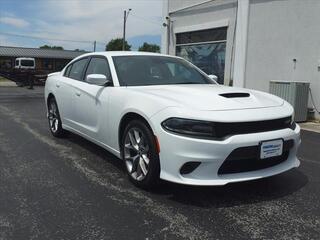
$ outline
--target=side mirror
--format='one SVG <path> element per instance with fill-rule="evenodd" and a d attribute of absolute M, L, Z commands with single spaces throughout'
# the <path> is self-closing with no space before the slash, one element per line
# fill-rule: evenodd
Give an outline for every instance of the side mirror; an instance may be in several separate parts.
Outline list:
<path fill-rule="evenodd" d="M 110 82 L 111 81 L 107 79 L 105 75 L 101 74 L 89 74 L 88 76 L 87 74 L 86 81 L 90 84 L 92 84 L 100 86 L 105 86 L 109 84 Z"/>
<path fill-rule="evenodd" d="M 218 81 L 218 77 L 215 75 L 208 75 L 209 77 L 210 78 L 215 81 L 217 82 Z"/>

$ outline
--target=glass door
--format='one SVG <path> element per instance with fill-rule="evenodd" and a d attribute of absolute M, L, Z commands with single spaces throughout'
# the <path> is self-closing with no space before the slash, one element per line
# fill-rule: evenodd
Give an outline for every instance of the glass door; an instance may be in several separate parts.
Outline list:
<path fill-rule="evenodd" d="M 226 48 L 226 43 L 227 27 L 223 27 L 225 28 L 220 28 L 205 30 L 191 32 L 181 33 L 176 34 L 176 55 L 182 57 L 191 62 L 208 74 L 208 75 L 213 74 L 217 76 L 220 84 L 224 83 L 225 58 Z"/>

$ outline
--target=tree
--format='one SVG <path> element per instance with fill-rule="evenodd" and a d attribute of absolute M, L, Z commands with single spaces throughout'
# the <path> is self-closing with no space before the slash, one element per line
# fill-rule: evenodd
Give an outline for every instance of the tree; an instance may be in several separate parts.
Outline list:
<path fill-rule="evenodd" d="M 38 47 L 41 49 L 47 49 L 60 50 L 64 50 L 64 48 L 60 46 L 54 46 L 45 45 Z"/>
<path fill-rule="evenodd" d="M 140 46 L 138 50 L 140 51 L 149 52 L 154 52 L 159 53 L 160 51 L 160 46 L 159 46 L 155 44 L 149 44 L 146 42 L 144 42 L 142 46 Z"/>
<path fill-rule="evenodd" d="M 106 51 L 121 51 L 122 49 L 122 42 L 123 42 L 122 38 L 118 38 L 110 40 L 106 46 Z M 130 51 L 131 49 L 131 44 L 130 46 L 126 40 L 125 42 L 125 49 L 126 51 Z"/>

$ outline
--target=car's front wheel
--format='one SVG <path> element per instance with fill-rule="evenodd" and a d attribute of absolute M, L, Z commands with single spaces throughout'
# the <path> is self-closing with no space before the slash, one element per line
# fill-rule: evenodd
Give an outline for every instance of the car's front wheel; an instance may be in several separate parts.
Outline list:
<path fill-rule="evenodd" d="M 122 156 L 125 162 L 127 172 L 131 181 L 136 185 L 143 188 L 150 188 L 157 184 L 159 179 L 160 169 L 159 156 L 155 137 L 153 133 L 149 127 L 142 121 L 138 120 L 132 120 L 127 126 L 124 132 L 122 139 Z"/>
<path fill-rule="evenodd" d="M 53 136 L 58 137 L 62 137 L 65 135 L 65 131 L 62 127 L 62 124 L 58 108 L 56 101 L 54 97 L 51 97 L 48 102 L 48 121 L 50 130 Z"/>

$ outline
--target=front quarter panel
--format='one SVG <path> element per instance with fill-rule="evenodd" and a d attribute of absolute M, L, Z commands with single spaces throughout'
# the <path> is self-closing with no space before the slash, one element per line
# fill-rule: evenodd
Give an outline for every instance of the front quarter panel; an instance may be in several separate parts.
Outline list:
<path fill-rule="evenodd" d="M 121 120 L 127 113 L 135 113 L 141 116 L 148 122 L 154 133 L 156 129 L 150 118 L 158 112 L 166 108 L 171 105 L 166 100 L 149 95 L 139 91 L 133 91 L 128 87 L 114 87 L 110 97 L 109 108 L 109 120 L 110 137 L 108 137 L 108 143 L 106 144 L 120 152 L 118 138 L 118 133 Z"/>

